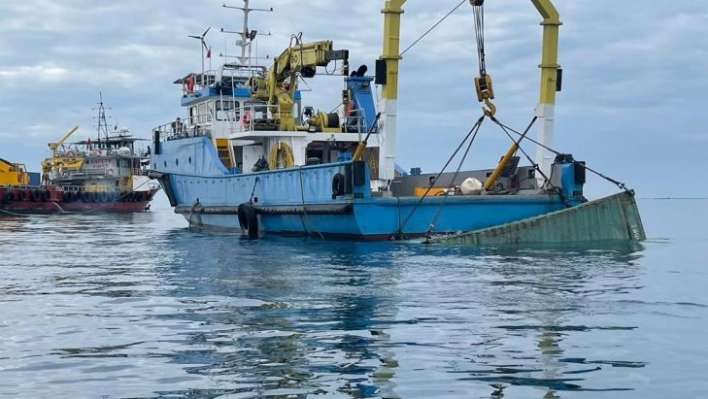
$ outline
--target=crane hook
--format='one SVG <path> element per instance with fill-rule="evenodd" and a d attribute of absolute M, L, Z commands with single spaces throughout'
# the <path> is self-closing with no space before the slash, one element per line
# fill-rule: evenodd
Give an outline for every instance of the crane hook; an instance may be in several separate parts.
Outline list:
<path fill-rule="evenodd" d="M 487 98 L 488 99 L 484 99 L 485 105 L 486 103 L 487 108 L 482 107 L 484 114 L 490 117 L 494 116 L 496 112 L 496 106 Z"/>

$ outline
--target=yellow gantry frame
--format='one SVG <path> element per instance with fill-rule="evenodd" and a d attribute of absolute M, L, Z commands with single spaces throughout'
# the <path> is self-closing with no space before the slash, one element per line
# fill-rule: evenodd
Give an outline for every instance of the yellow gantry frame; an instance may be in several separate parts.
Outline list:
<path fill-rule="evenodd" d="M 558 12 L 550 0 L 530 0 L 544 19 L 541 23 L 543 30 L 541 62 L 539 66 L 541 70 L 540 93 L 539 104 L 554 104 L 556 95 L 557 84 L 558 58 L 559 26 L 562 24 Z M 494 171 L 486 181 L 483 188 L 487 190 L 493 185 L 506 164 L 509 160 L 519 148 L 518 141 L 513 144 L 502 158 Z"/>
<path fill-rule="evenodd" d="M 384 14 L 384 32 L 383 49 L 381 59 L 385 60 L 386 64 L 386 84 L 383 85 L 382 92 L 382 98 L 394 100 L 397 99 L 398 80 L 398 62 L 403 57 L 399 54 L 400 40 L 400 22 L 403 11 L 402 7 L 406 0 L 386 0 L 383 8 L 381 12 Z"/>
<path fill-rule="evenodd" d="M 559 14 L 551 0 L 530 0 L 543 18 L 541 23 L 543 27 L 542 54 L 540 66 L 541 70 L 540 103 L 545 104 L 555 104 L 555 98 L 558 64 L 559 27 L 562 23 L 560 19 Z M 385 60 L 387 65 L 387 79 L 382 91 L 382 97 L 388 99 L 396 99 L 398 84 L 398 62 L 401 58 L 399 53 L 400 37 L 400 20 L 406 0 L 386 0 L 382 12 L 384 16 L 384 35 L 383 50 L 381 58 Z"/>
<path fill-rule="evenodd" d="M 543 18 L 541 23 L 543 30 L 541 61 L 539 65 L 541 69 L 540 95 L 539 104 L 554 104 L 557 85 L 559 28 L 561 24 L 559 14 L 551 0 L 530 0 Z M 382 89 L 382 99 L 397 100 L 398 78 L 398 63 L 401 58 L 399 53 L 400 39 L 400 21 L 403 11 L 402 7 L 406 0 L 386 0 L 382 12 L 384 16 L 384 36 L 382 58 L 386 63 L 386 82 Z M 484 184 L 484 188 L 489 189 L 494 183 L 508 161 L 518 149 L 519 145 L 515 142 L 500 161 L 497 167 Z"/>
<path fill-rule="evenodd" d="M 555 102 L 557 84 L 558 58 L 559 28 L 562 23 L 558 12 L 550 0 L 530 0 L 544 19 L 541 23 L 543 27 L 542 50 L 541 64 L 539 66 L 541 69 L 540 104 L 554 104 Z"/>

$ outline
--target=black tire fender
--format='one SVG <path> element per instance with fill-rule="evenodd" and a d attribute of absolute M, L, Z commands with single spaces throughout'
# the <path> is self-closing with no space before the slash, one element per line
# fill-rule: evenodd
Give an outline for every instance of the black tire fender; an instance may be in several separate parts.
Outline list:
<path fill-rule="evenodd" d="M 345 191 L 345 176 L 340 173 L 336 173 L 332 179 L 332 195 L 334 200 L 338 196 L 343 195 Z"/>
<path fill-rule="evenodd" d="M 238 211 L 237 211 L 239 222 L 241 229 L 247 232 L 249 238 L 258 238 L 259 231 L 257 215 L 256 211 L 252 204 L 248 203 L 243 203 L 238 206 Z"/>
<path fill-rule="evenodd" d="M 9 190 L 3 195 L 2 202 L 2 203 L 10 205 L 14 200 L 14 194 L 10 191 Z"/>

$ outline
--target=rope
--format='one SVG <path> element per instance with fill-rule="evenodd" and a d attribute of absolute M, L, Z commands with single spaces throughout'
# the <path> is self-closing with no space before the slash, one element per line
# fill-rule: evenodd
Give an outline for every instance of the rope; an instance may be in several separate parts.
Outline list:
<path fill-rule="evenodd" d="M 441 23 L 460 7 L 464 4 L 466 0 L 463 0 L 444 16 L 430 28 L 418 38 L 404 50 L 399 55 L 402 56 L 410 49 L 426 36 Z"/>
<path fill-rule="evenodd" d="M 306 234 L 310 234 L 307 229 L 306 223 L 309 219 L 305 206 L 304 190 L 304 186 L 302 174 L 302 165 L 297 169 L 299 169 L 299 176 L 300 186 L 301 200 L 303 212 L 303 218 L 301 218 L 302 225 L 304 230 Z M 315 232 L 319 235 L 322 240 L 324 240 L 324 237 L 320 230 L 316 229 Z"/>
<path fill-rule="evenodd" d="M 259 177 L 256 177 L 254 181 L 254 186 L 253 184 L 252 192 L 251 194 L 248 202 L 252 204 L 253 203 L 253 199 L 255 192 L 256 186 L 259 181 Z"/>
<path fill-rule="evenodd" d="M 396 232 L 391 235 L 391 239 L 406 239 L 402 232 L 404 228 L 420 205 L 442 174 L 471 135 L 474 135 L 472 141 L 475 138 L 486 115 L 484 113 L 473 126 L 451 156 L 447 161 L 441 170 L 419 200 L 400 225 Z"/>
<path fill-rule="evenodd" d="M 199 204 L 199 202 L 197 199 L 191 208 L 188 220 L 188 226 L 191 228 L 193 224 L 192 219 L 194 212 L 196 208 Z M 201 215 L 200 218 L 200 222 L 198 227 L 201 227 Z"/>
<path fill-rule="evenodd" d="M 529 162 L 532 166 L 544 179 L 544 181 L 548 182 L 553 187 L 551 183 L 550 178 L 545 175 L 538 165 L 533 160 L 524 149 L 520 147 L 520 142 L 524 139 L 529 139 L 526 135 L 537 119 L 537 115 L 533 117 L 530 123 L 521 135 L 518 141 L 513 138 L 507 129 L 508 129 L 505 125 L 501 124 L 497 119 L 492 116 L 491 119 L 500 126 L 500 127 L 511 140 L 516 143 L 519 149 Z"/>
<path fill-rule="evenodd" d="M 63 214 L 68 213 L 55 202 L 51 202 L 60 210 L 60 212 Z"/>
<path fill-rule="evenodd" d="M 579 162 L 570 157 L 569 161 L 575 164 L 581 166 L 587 170 L 608 181 L 614 184 L 619 188 L 633 195 L 634 195 L 634 190 L 627 188 L 625 184 L 609 177 L 591 168 L 586 165 Z M 553 153 L 557 156 L 568 155 L 562 153 L 535 140 L 530 138 L 526 137 L 527 140 Z M 518 135 L 522 135 L 523 134 L 509 127 L 496 120 L 495 121 L 496 123 L 514 133 Z"/>
<path fill-rule="evenodd" d="M 479 124 L 476 130 L 469 143 L 452 177 L 451 182 L 454 183 L 465 160 L 476 137 L 479 130 Z M 443 198 L 437 208 L 433 218 L 432 218 L 427 231 L 426 232 L 426 236 L 429 237 L 441 213 L 444 204 L 448 196 L 447 192 L 443 193 Z"/>
<path fill-rule="evenodd" d="M 9 211 L 5 210 L 1 208 L 0 209 L 0 213 L 3 213 L 12 216 L 26 216 L 26 214 L 22 214 Z"/>
<path fill-rule="evenodd" d="M 480 72 L 480 76 L 486 75 L 486 67 L 484 45 L 485 42 L 484 37 L 484 21 L 483 2 L 477 2 L 480 4 L 472 3 L 475 27 L 475 33 L 477 46 L 478 58 Z"/>
<path fill-rule="evenodd" d="M 506 127 L 502 126 L 500 122 L 492 116 L 491 118 L 495 123 L 499 124 L 500 128 L 504 131 L 511 140 L 515 142 L 517 149 L 521 151 L 532 166 L 534 170 L 540 174 L 544 179 L 544 185 L 548 184 L 552 190 L 546 190 L 550 194 L 555 193 L 567 207 L 570 207 L 570 203 L 567 197 L 563 194 L 561 189 L 552 184 L 552 179 L 553 169 L 551 172 L 551 177 L 546 176 L 540 168 L 525 151 L 520 146 L 520 142 L 524 139 L 531 128 L 537 119 L 537 116 L 534 116 L 531 121 L 518 140 L 514 140 L 510 133 L 508 131 Z"/>

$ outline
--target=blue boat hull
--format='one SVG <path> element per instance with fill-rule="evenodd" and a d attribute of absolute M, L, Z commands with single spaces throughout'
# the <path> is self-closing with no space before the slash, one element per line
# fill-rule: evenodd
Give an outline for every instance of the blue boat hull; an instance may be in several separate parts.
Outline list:
<path fill-rule="evenodd" d="M 311 235 L 334 238 L 373 240 L 419 237 L 430 234 L 453 233 L 489 227 L 555 211 L 574 204 L 555 195 L 463 195 L 415 197 L 378 196 L 369 189 L 369 169 L 363 165 L 359 170 L 359 176 L 352 172 L 352 162 L 331 163 L 236 175 L 222 166 L 209 139 L 199 137 L 162 143 L 170 158 L 157 154 L 153 155 L 153 172 L 161 183 L 177 212 L 183 215 L 191 225 L 214 230 L 241 231 L 238 208 L 240 204 L 249 204 L 257 215 L 258 230 L 262 233 L 272 233 L 290 235 Z M 333 195 L 332 181 L 337 174 L 348 176 L 349 192 L 342 195 Z"/>
<path fill-rule="evenodd" d="M 544 214 L 565 208 L 561 201 L 547 196 L 545 200 L 512 196 L 476 197 L 461 197 L 429 197 L 420 202 L 418 198 L 375 198 L 337 203 L 311 204 L 304 206 L 254 206 L 258 215 L 260 231 L 288 235 L 310 235 L 337 238 L 376 240 L 419 237 L 430 234 L 452 233 L 480 229 Z M 181 207 L 177 209 L 193 226 L 225 231 L 240 231 L 237 206 L 214 206 L 198 205 Z"/>

